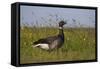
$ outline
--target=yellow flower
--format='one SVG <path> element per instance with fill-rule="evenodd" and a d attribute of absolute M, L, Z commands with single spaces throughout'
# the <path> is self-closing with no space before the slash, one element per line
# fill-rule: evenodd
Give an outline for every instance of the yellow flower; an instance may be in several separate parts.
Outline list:
<path fill-rule="evenodd" d="M 85 41 L 86 39 L 87 38 L 82 39 Z"/>

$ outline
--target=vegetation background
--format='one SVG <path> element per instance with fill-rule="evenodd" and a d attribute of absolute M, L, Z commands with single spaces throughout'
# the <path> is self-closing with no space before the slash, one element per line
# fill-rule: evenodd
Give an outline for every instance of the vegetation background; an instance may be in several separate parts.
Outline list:
<path fill-rule="evenodd" d="M 64 61 L 76 61 L 80 60 L 78 61 L 83 60 L 94 60 L 95 58 L 95 29 L 93 28 L 72 28 L 64 29 L 65 39 L 64 45 L 60 49 L 58 52 L 55 50 L 51 52 L 46 51 L 38 48 L 33 48 L 32 46 L 32 42 L 33 42 L 41 38 L 42 38 L 55 35 L 58 33 L 58 29 L 56 28 L 38 28 L 32 27 L 34 28 L 27 27 L 23 27 L 25 28 L 21 29 L 20 34 L 20 61 L 21 64 L 27 63 L 31 63 L 46 62 Z"/>

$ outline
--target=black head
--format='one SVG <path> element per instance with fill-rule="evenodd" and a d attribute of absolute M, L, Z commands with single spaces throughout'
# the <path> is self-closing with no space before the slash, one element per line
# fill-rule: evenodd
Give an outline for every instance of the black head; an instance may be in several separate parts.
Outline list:
<path fill-rule="evenodd" d="M 59 23 L 59 27 L 64 27 L 62 26 L 66 24 L 66 22 L 62 21 L 61 21 Z"/>

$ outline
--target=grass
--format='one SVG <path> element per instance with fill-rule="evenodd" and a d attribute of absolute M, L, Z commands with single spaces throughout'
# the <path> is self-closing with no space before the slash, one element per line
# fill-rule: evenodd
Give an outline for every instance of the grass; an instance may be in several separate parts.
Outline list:
<path fill-rule="evenodd" d="M 91 60 L 95 59 L 95 29 L 93 28 L 70 28 L 64 29 L 65 39 L 64 45 L 60 48 L 58 52 L 55 50 L 51 52 L 46 51 L 38 48 L 33 48 L 32 45 L 33 42 L 38 40 L 38 39 L 50 36 L 56 35 L 58 33 L 58 29 L 54 28 L 35 28 L 37 27 L 32 28 L 28 27 L 24 27 L 24 28 L 20 30 L 20 43 L 21 41 L 20 46 L 20 62 L 21 64 L 32 63 L 50 62 L 61 61 L 70 61 L 85 60 Z"/>

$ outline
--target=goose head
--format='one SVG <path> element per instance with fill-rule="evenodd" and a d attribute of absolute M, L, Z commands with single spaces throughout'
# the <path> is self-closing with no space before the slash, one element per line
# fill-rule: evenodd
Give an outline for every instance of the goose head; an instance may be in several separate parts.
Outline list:
<path fill-rule="evenodd" d="M 64 21 L 60 21 L 59 23 L 59 27 L 64 27 L 62 26 L 66 24 L 66 22 Z"/>

